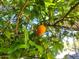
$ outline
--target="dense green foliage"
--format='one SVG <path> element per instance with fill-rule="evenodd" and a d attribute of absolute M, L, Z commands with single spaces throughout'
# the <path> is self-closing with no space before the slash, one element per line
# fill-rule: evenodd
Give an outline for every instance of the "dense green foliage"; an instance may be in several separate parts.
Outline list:
<path fill-rule="evenodd" d="M 79 17 L 78 18 L 79 14 L 79 1 L 77 0 L 0 0 L 0 56 L 7 55 L 8 55 L 10 59 L 12 58 L 15 59 L 22 57 L 24 57 L 28 59 L 34 58 L 37 57 L 40 59 L 55 59 L 56 54 L 57 56 L 58 51 L 62 51 L 63 48 L 63 44 L 62 39 L 66 36 L 71 36 L 71 33 L 70 35 L 66 35 L 69 33 L 66 31 L 62 31 L 63 29 L 74 30 L 74 29 L 77 30 L 75 26 L 74 28 L 73 26 L 77 21 L 78 23 Z M 45 24 L 47 29 L 46 28 L 46 32 L 45 34 L 41 36 L 37 36 L 35 33 L 38 26 L 38 25 L 43 24 L 41 23 Z M 36 18 L 36 22 L 37 21 L 39 22 L 33 23 L 33 20 L 35 20 Z M 75 36 L 78 38 L 78 32 Z M 78 25 L 77 28 L 79 29 Z"/>

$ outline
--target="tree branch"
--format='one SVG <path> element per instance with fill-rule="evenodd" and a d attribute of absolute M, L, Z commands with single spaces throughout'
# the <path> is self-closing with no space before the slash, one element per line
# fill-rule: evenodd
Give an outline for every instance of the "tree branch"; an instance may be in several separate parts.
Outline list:
<path fill-rule="evenodd" d="M 16 24 L 16 28 L 15 31 L 17 35 L 18 33 L 19 24 L 22 13 L 22 12 L 29 3 L 29 0 L 28 1 L 26 0 L 25 4 L 23 6 L 18 14 L 17 22 Z"/>
<path fill-rule="evenodd" d="M 72 6 L 68 12 L 60 19 L 56 21 L 53 25 L 55 25 L 60 22 L 64 20 L 65 16 L 66 18 L 68 14 L 79 4 L 79 2 L 78 2 L 73 6 Z"/>
<path fill-rule="evenodd" d="M 75 31 L 79 31 L 79 26 L 78 28 L 75 24 L 76 27 L 77 28 L 68 26 L 62 25 L 63 26 L 59 25 L 54 25 L 56 26 L 50 25 L 46 25 L 48 26 L 52 26 L 56 28 L 62 28 L 62 27 L 69 30 L 72 29 Z"/>

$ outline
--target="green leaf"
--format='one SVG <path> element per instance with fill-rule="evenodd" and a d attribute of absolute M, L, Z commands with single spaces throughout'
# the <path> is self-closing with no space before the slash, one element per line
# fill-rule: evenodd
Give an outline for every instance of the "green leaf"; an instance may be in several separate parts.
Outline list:
<path fill-rule="evenodd" d="M 15 52 L 18 48 L 18 46 L 14 44 L 15 45 L 13 45 L 9 48 L 8 49 L 8 54 L 11 54 Z"/>
<path fill-rule="evenodd" d="M 16 50 L 24 48 L 28 48 L 28 46 L 24 44 L 16 44 L 12 45 L 9 49 L 8 47 L 8 54 L 11 54 L 15 52 Z"/>
<path fill-rule="evenodd" d="M 50 53 L 52 52 L 48 52 L 47 55 L 47 59 L 54 59 L 54 56 Z"/>
<path fill-rule="evenodd" d="M 38 47 L 39 54 L 42 54 L 43 52 L 44 51 L 42 46 L 36 45 L 37 49 Z"/>
<path fill-rule="evenodd" d="M 64 2 L 64 0 L 58 0 L 58 2 Z"/>
<path fill-rule="evenodd" d="M 52 3 L 54 1 L 52 0 L 46 0 L 44 1 Z"/>
<path fill-rule="evenodd" d="M 32 12 L 28 9 L 25 9 L 24 11 L 26 16 L 30 14 Z M 31 6 L 30 10 L 32 8 Z"/>
<path fill-rule="evenodd" d="M 64 2 L 64 0 L 61 0 L 61 2 Z"/>
<path fill-rule="evenodd" d="M 1 47 L 0 49 L 0 53 L 7 53 L 8 51 L 8 49 Z"/>
<path fill-rule="evenodd" d="M 36 45 L 35 42 L 34 42 L 30 40 L 29 39 L 29 43 L 31 46 L 35 46 Z"/>
<path fill-rule="evenodd" d="M 48 7 L 52 5 L 57 5 L 55 3 L 45 2 L 46 7 Z"/>
<path fill-rule="evenodd" d="M 28 32 L 25 26 L 23 26 L 24 38 L 25 45 L 29 45 L 28 44 L 29 37 Z"/>
<path fill-rule="evenodd" d="M 35 46 L 38 50 L 40 55 L 41 54 L 43 53 L 43 47 L 39 45 L 38 45 L 34 42 L 30 40 L 29 41 L 29 42 L 31 46 Z"/>
<path fill-rule="evenodd" d="M 28 46 L 24 44 L 22 44 L 17 47 L 19 48 L 27 48 Z"/>
<path fill-rule="evenodd" d="M 12 32 L 6 31 L 4 33 L 6 37 L 10 39 L 11 33 Z"/>

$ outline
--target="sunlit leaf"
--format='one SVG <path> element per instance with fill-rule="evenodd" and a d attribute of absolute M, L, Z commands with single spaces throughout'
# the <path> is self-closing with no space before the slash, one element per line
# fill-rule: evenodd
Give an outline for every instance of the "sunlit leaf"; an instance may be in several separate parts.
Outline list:
<path fill-rule="evenodd" d="M 45 2 L 46 7 L 53 6 L 55 5 L 55 3 Z"/>
<path fill-rule="evenodd" d="M 11 33 L 9 31 L 5 31 L 4 33 L 8 39 L 9 37 L 10 39 Z"/>
<path fill-rule="evenodd" d="M 49 52 L 47 54 L 47 59 L 53 59 L 53 55 Z"/>

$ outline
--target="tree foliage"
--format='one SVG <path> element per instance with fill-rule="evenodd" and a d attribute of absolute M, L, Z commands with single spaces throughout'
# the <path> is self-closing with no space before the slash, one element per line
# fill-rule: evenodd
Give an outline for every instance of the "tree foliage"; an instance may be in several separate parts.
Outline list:
<path fill-rule="evenodd" d="M 71 34 L 69 35 L 67 30 L 71 30 L 74 31 L 72 30 L 78 31 L 79 29 L 78 23 L 77 23 L 79 20 L 79 1 L 77 0 L 0 0 L 0 56 L 7 55 L 8 55 L 10 59 L 12 58 L 16 59 L 17 58 L 23 57 L 31 59 L 32 58 L 36 58 L 36 57 L 40 59 L 55 59 L 56 54 L 57 56 L 58 51 L 62 51 L 63 47 L 63 43 L 62 40 L 65 36 L 71 36 Z M 43 36 L 38 36 L 36 35 L 36 31 L 38 26 L 42 24 L 44 24 L 46 27 L 46 31 Z M 78 39 L 78 33 L 77 33 L 75 35 Z M 63 30 L 64 28 L 64 32 Z"/>

